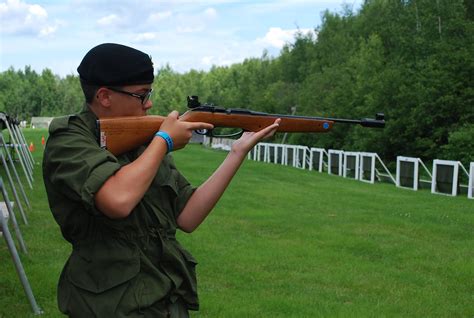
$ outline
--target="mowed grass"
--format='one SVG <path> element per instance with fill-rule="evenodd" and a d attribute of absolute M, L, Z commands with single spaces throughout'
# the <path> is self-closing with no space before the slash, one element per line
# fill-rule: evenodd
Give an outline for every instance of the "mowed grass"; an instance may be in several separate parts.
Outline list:
<path fill-rule="evenodd" d="M 223 197 L 207 220 L 192 234 L 178 233 L 179 239 L 200 263 L 197 267 L 201 309 L 194 317 L 474 317 L 474 200 L 432 194 L 425 190 L 416 192 L 398 188 L 389 184 L 368 184 L 335 176 L 247 160 Z M 56 284 L 63 265 L 70 251 L 49 211 L 41 176 L 41 131 L 26 130 L 27 141 L 35 140 L 37 161 L 34 191 L 27 190 L 33 208 L 28 212 L 29 226 L 20 225 L 29 251 L 28 255 L 20 254 L 38 303 L 48 317 L 60 316 L 56 306 Z M 2 241 L 0 248 L 0 317 L 28 317 L 32 314 L 5 245 Z M 178 167 L 191 183 L 197 185 L 204 181 L 225 158 L 226 153 L 191 145 L 173 154 Z"/>

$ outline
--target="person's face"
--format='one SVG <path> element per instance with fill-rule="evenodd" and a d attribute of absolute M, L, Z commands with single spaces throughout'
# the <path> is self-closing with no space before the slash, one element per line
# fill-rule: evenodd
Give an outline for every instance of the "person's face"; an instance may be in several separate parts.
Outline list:
<path fill-rule="evenodd" d="M 153 106 L 150 98 L 151 90 L 151 84 L 146 84 L 144 85 L 132 85 L 120 87 L 121 88 L 111 87 L 107 88 L 110 100 L 110 111 L 112 116 L 145 116 L 148 110 Z"/>

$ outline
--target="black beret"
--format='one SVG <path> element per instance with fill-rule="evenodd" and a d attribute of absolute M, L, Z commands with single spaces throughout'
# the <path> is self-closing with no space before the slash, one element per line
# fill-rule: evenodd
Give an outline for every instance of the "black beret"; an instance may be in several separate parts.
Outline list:
<path fill-rule="evenodd" d="M 130 47 L 118 44 L 110 43 L 105 43 L 92 48 L 84 57 L 77 70 L 80 76 L 81 81 L 89 85 L 108 86 L 119 86 L 145 84 L 149 84 L 153 82 L 154 78 L 153 64 L 150 56 L 140 51 Z"/>

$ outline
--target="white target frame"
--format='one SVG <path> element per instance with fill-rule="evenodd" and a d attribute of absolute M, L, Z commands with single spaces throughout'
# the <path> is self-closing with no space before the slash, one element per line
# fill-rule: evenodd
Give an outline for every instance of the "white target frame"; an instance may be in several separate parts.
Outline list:
<path fill-rule="evenodd" d="M 328 174 L 335 174 L 339 176 L 342 176 L 343 174 L 343 159 L 344 151 L 342 150 L 337 150 L 331 149 L 329 150 L 328 151 Z M 338 169 L 337 173 L 334 173 L 331 165 L 332 161 L 332 156 L 330 155 L 334 155 L 337 156 L 338 164 Z"/>
<path fill-rule="evenodd" d="M 358 152 L 344 152 L 343 174 L 344 179 L 345 178 L 349 178 L 348 173 L 347 175 L 348 170 L 347 167 L 348 157 L 353 157 L 355 158 L 355 162 L 354 173 L 355 171 L 354 179 L 357 180 L 359 179 L 359 173 L 360 169 L 359 168 L 360 163 L 359 157 L 360 159 L 360 153 Z"/>

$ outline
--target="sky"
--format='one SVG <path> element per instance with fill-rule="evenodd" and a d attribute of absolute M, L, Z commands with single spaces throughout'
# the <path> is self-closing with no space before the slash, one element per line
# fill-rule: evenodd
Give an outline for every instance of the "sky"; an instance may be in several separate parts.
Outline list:
<path fill-rule="evenodd" d="M 212 65 L 220 66 L 243 62 L 244 58 L 261 57 L 264 51 L 271 56 L 277 56 L 284 45 L 293 41 L 295 32 L 313 32 L 320 24 L 323 11 L 342 12 L 344 4 L 357 11 L 364 0 L 263 0 L 259 1 L 215 0 L 192 1 L 188 0 L 117 0 L 111 1 L 77 0 L 7 0 L 0 3 L 0 73 L 12 67 L 16 70 L 29 66 L 38 73 L 47 68 L 62 77 L 69 75 L 77 75 L 77 67 L 85 54 L 94 46 L 107 42 L 124 44 L 141 50 L 152 56 L 155 68 L 168 65 L 177 72 L 186 72 L 192 69 L 208 71 Z"/>

